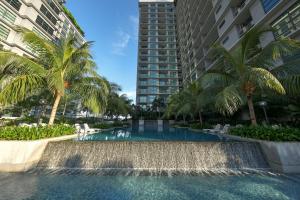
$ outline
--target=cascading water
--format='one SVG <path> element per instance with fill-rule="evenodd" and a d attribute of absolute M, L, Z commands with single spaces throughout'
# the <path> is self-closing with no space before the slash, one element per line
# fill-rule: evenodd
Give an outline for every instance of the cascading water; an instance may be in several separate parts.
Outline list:
<path fill-rule="evenodd" d="M 65 141 L 63 142 L 55 142 L 49 143 L 40 161 L 37 166 L 36 170 L 69 170 L 67 171 L 86 170 L 97 171 L 97 173 L 110 173 L 115 174 L 120 172 L 127 174 L 138 172 L 154 174 L 173 173 L 182 173 L 187 174 L 213 172 L 216 173 L 226 173 L 232 171 L 255 170 L 266 170 L 269 168 L 261 151 L 259 144 L 244 142 L 150 142 L 118 142 L 114 141 L 110 142 L 106 141 L 100 142 L 85 142 Z"/>

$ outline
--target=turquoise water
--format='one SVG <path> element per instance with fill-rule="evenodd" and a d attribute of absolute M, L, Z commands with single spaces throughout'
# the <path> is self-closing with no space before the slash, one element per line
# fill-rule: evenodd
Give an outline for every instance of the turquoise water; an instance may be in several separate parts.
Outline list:
<path fill-rule="evenodd" d="M 227 141 L 228 139 L 221 137 L 215 135 L 191 131 L 187 129 L 182 129 L 168 128 L 160 131 L 156 129 L 150 130 L 139 131 L 136 129 L 116 129 L 95 134 L 86 136 L 80 140 L 86 141 Z"/>
<path fill-rule="evenodd" d="M 300 199 L 300 185 L 294 176 L 293 179 L 278 176 L 261 176 L 257 175 L 241 176 L 198 176 L 194 177 L 190 176 L 162 177 L 145 177 L 141 176 L 137 177 L 133 176 L 129 177 L 121 176 L 94 176 L 74 175 L 70 176 L 66 175 L 42 175 L 20 174 L 0 174 L 0 199 L 7 200 L 23 199 L 54 200 L 86 200 L 84 199 L 93 200 L 195 200 L 199 199 L 204 200 L 211 200 L 215 199 L 226 200 L 283 200 L 287 199 L 296 200 Z"/>

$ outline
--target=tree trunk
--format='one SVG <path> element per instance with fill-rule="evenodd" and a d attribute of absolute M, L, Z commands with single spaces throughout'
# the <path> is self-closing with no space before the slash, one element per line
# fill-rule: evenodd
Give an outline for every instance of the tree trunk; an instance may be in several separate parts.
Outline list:
<path fill-rule="evenodd" d="M 54 122 L 56 115 L 58 107 L 59 104 L 62 96 L 59 94 L 57 94 L 56 97 L 55 101 L 53 105 L 49 121 L 48 125 L 50 126 L 54 124 Z"/>
<path fill-rule="evenodd" d="M 199 111 L 199 121 L 202 127 L 203 123 L 203 120 L 201 111 Z"/>
<path fill-rule="evenodd" d="M 247 96 L 247 98 L 249 110 L 250 117 L 252 125 L 257 126 L 257 122 L 254 108 L 253 103 L 252 96 Z"/>

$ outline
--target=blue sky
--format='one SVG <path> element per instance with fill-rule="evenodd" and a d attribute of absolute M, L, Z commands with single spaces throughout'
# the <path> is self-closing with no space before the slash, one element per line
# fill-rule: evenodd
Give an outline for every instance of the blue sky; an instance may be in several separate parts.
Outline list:
<path fill-rule="evenodd" d="M 98 66 L 98 72 L 110 81 L 117 83 L 122 87 L 124 93 L 135 100 L 136 77 L 138 30 L 138 0 L 68 0 L 66 5 L 73 14 L 82 28 L 85 32 L 87 40 L 95 42 L 92 52 Z"/>

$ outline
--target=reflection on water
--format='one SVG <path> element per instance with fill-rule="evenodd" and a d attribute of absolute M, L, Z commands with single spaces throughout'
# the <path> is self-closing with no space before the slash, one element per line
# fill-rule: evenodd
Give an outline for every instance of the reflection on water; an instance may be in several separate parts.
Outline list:
<path fill-rule="evenodd" d="M 214 135 L 203 133 L 194 132 L 187 129 L 178 129 L 160 126 L 152 129 L 148 128 L 133 127 L 126 129 L 116 129 L 99 133 L 98 134 L 88 135 L 80 139 L 86 141 L 230 141 L 226 138 Z"/>
<path fill-rule="evenodd" d="M 187 176 L 171 177 L 143 177 L 107 176 L 89 176 L 75 175 L 71 176 L 63 175 L 41 175 L 19 174 L 0 174 L 0 199 L 6 200 L 33 199 L 45 200 L 48 199 L 55 200 L 84 199 L 95 200 L 97 199 L 106 200 L 194 200 L 198 199 L 205 200 L 215 199 L 226 200 L 286 200 L 290 199 L 297 200 L 300 196 L 300 186 L 298 182 L 291 179 L 278 176 L 273 177 L 252 175 L 246 176 L 201 176 L 191 177 Z"/>

